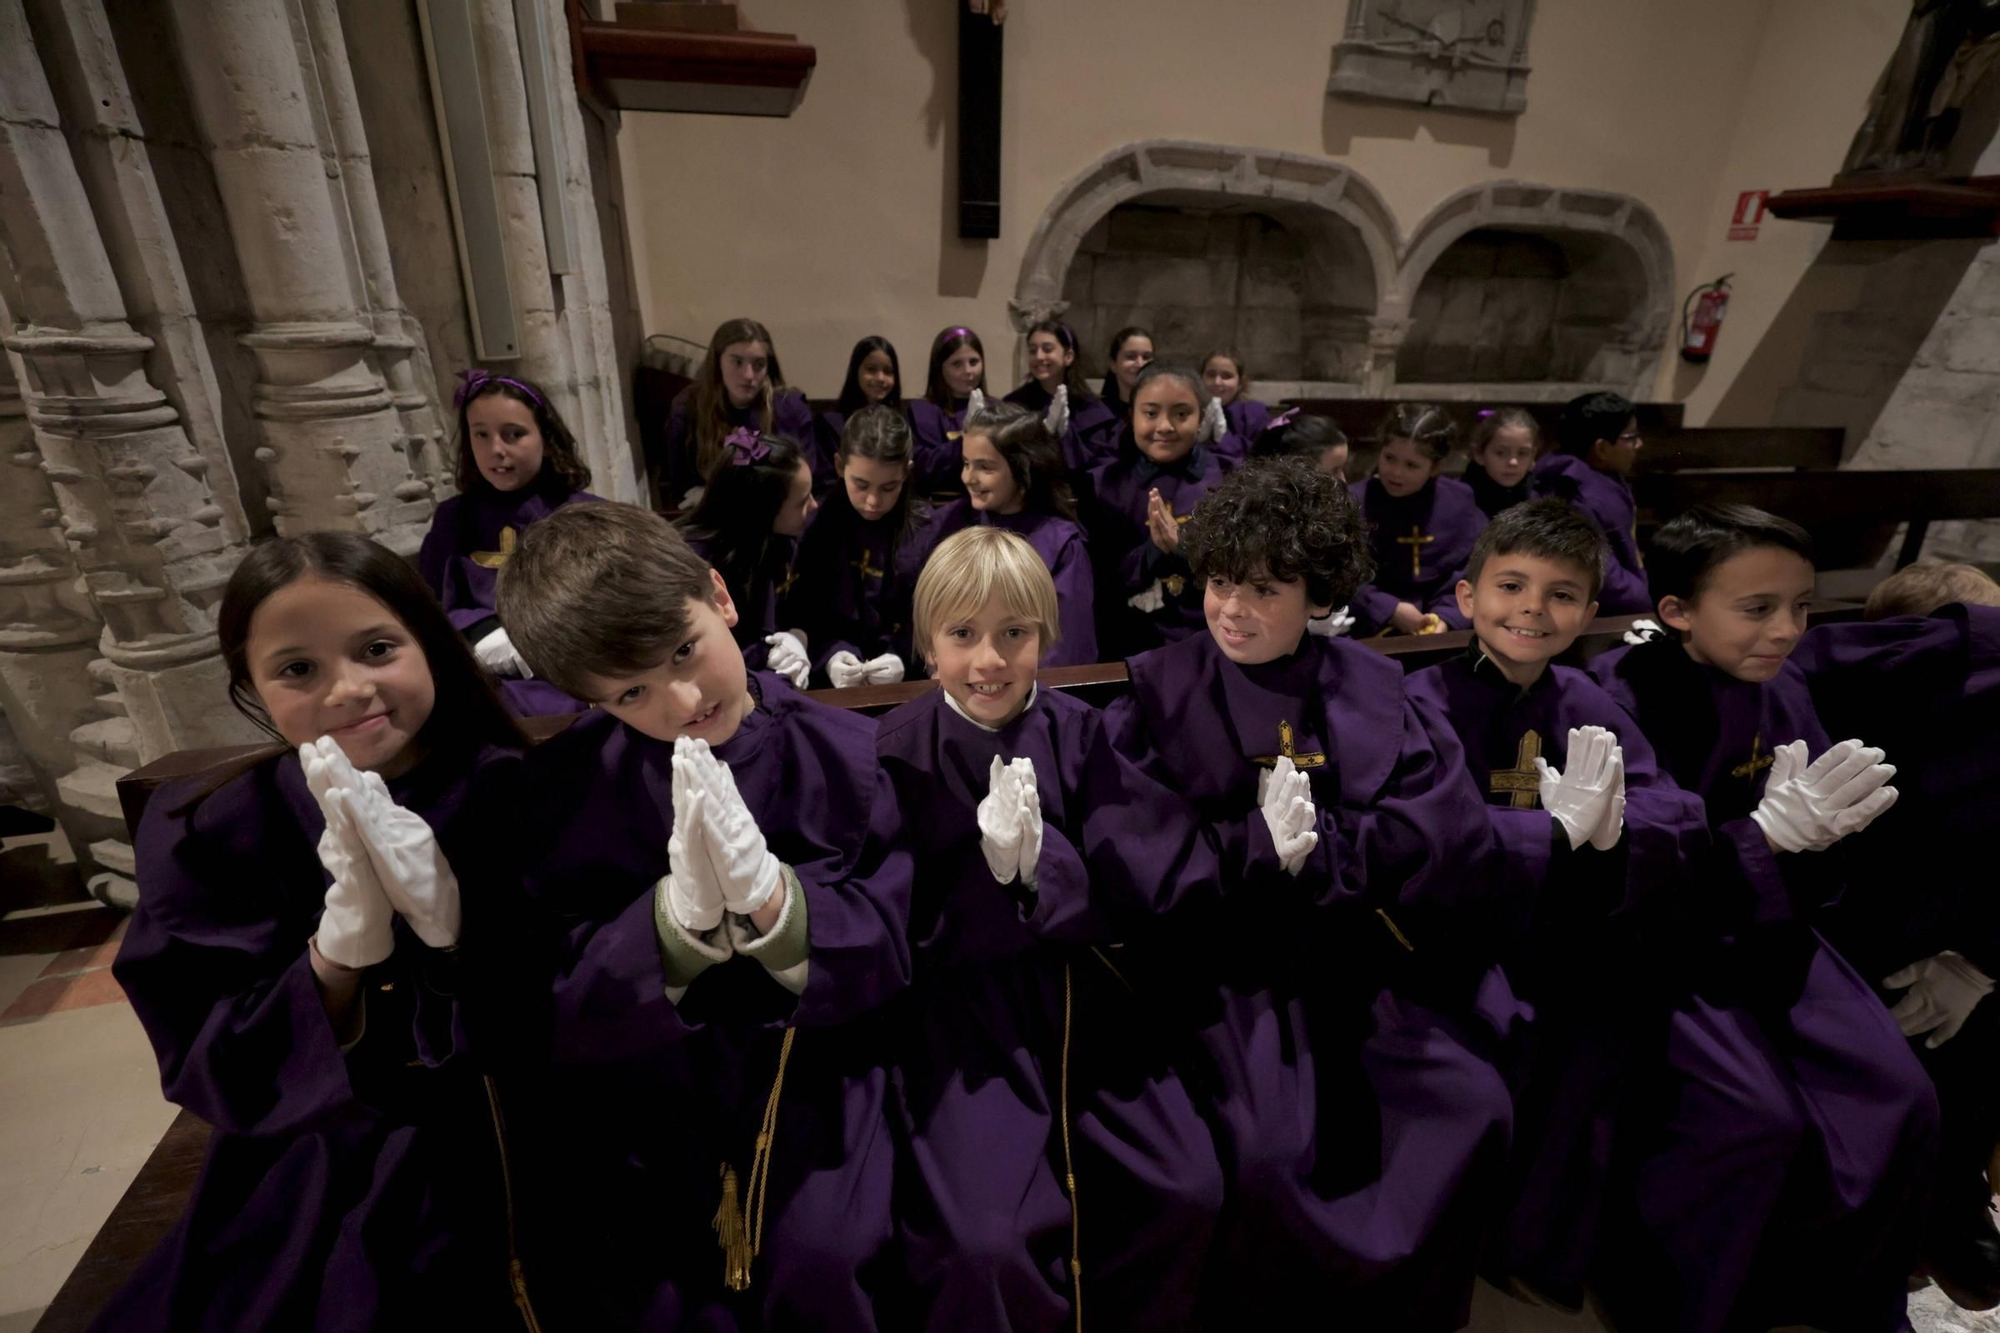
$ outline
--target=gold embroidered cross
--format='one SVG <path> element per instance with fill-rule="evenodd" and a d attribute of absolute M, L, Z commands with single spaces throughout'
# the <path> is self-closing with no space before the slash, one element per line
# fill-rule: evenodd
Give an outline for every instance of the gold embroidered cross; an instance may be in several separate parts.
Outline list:
<path fill-rule="evenodd" d="M 1395 539 L 1397 544 L 1409 545 L 1412 549 L 1412 577 L 1421 577 L 1421 559 L 1422 547 L 1436 541 L 1435 535 L 1422 533 L 1420 525 L 1412 524 L 1410 536 Z"/>
<path fill-rule="evenodd" d="M 1772 766 L 1774 762 L 1774 755 L 1770 753 L 1761 753 L 1761 731 L 1753 735 L 1753 744 L 1750 759 L 1731 770 L 1731 777 L 1751 779 L 1759 772 Z"/>
<path fill-rule="evenodd" d="M 1180 597 L 1186 585 L 1186 577 L 1179 575 L 1169 575 L 1160 580 L 1162 586 L 1167 594 L 1174 597 Z"/>
<path fill-rule="evenodd" d="M 776 588 L 776 595 L 781 596 L 787 594 L 795 583 L 798 576 L 795 570 L 788 567 Z"/>
<path fill-rule="evenodd" d="M 1322 752 L 1301 752 L 1297 750 L 1294 727 L 1287 721 L 1281 721 L 1278 726 L 1279 745 L 1277 754 L 1255 757 L 1250 761 L 1255 765 L 1274 768 L 1280 757 L 1290 759 L 1299 770 L 1324 767 L 1328 757 Z"/>
<path fill-rule="evenodd" d="M 474 551 L 470 557 L 474 563 L 484 568 L 497 569 L 503 566 L 514 553 L 517 543 L 517 532 L 512 526 L 503 526 L 499 533 L 498 550 L 494 552 Z"/>
<path fill-rule="evenodd" d="M 886 571 L 872 566 L 870 552 L 863 550 L 857 560 L 853 561 L 851 565 L 868 578 L 881 578 L 886 577 Z"/>
<path fill-rule="evenodd" d="M 1508 794 L 1511 809 L 1535 809 L 1539 802 L 1539 775 L 1534 761 L 1541 756 L 1542 739 L 1536 730 L 1530 729 L 1522 735 L 1517 751 L 1517 766 L 1510 769 L 1490 773 L 1489 790 L 1495 794 Z"/>

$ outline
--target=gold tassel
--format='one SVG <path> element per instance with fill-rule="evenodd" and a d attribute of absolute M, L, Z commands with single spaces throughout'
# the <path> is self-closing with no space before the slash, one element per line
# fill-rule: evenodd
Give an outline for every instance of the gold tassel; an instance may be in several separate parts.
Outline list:
<path fill-rule="evenodd" d="M 1070 1264 L 1073 1286 L 1073 1311 L 1075 1327 L 1081 1333 L 1083 1326 L 1083 1302 L 1081 1286 L 1080 1219 L 1077 1200 L 1077 1186 L 1070 1135 L 1069 1086 L 1072 1004 L 1072 976 L 1070 964 L 1065 963 L 1059 1100 L 1060 1118 L 1066 1189 L 1069 1197 L 1072 1227 Z"/>
<path fill-rule="evenodd" d="M 725 1256 L 725 1285 L 732 1291 L 745 1291 L 750 1285 L 751 1247 L 740 1207 L 738 1179 L 732 1166 L 724 1162 L 721 1171 L 721 1200 L 713 1225 Z"/>

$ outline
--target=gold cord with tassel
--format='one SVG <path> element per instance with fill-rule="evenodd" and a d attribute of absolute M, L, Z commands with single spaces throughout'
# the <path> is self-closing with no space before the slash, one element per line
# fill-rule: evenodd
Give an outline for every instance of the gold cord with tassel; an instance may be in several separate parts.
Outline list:
<path fill-rule="evenodd" d="M 1070 1258 L 1073 1286 L 1072 1298 L 1076 1329 L 1081 1333 L 1083 1320 L 1083 1304 L 1081 1290 L 1080 1227 L 1075 1173 L 1071 1142 L 1069 1107 L 1069 1079 L 1072 1019 L 1072 977 L 1070 965 L 1065 962 L 1063 1022 L 1059 1098 L 1066 1185 L 1069 1197 L 1072 1226 L 1072 1250 Z"/>
<path fill-rule="evenodd" d="M 503 1112 L 495 1080 L 489 1075 L 483 1079 L 493 1123 L 501 1170 L 508 1253 L 508 1274 L 512 1298 L 527 1333 L 542 1333 L 529 1295 L 523 1263 L 518 1253 L 515 1203 L 511 1177 L 511 1166 Z"/>
<path fill-rule="evenodd" d="M 739 1182 L 733 1167 L 725 1161 L 721 1168 L 721 1199 L 713 1224 L 725 1256 L 725 1285 L 732 1291 L 746 1291 L 751 1285 L 751 1265 L 760 1252 L 771 1154 L 783 1081 L 797 1029 L 787 1028 L 783 1038 L 776 1073 L 756 1139 L 749 1176 L 747 1205 L 739 1202 Z"/>

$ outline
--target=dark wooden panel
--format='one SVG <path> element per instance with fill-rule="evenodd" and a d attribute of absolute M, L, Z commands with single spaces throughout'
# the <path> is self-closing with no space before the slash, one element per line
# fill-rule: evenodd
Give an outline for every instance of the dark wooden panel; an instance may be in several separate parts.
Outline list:
<path fill-rule="evenodd" d="M 1809 528 L 1820 522 L 1862 520 L 1879 521 L 2000 518 L 2000 469 L 1952 469 L 1946 470 L 1686 472 L 1635 475 L 1632 483 L 1639 506 L 1663 520 L 1697 503 L 1738 503 L 1754 505 L 1785 516 Z"/>
<path fill-rule="evenodd" d="M 1803 469 L 1831 470 L 1840 466 L 1846 434 L 1841 427 L 1705 427 L 1676 430 L 1668 427 L 1646 433 L 1635 463 L 1640 473 L 1716 468 Z"/>

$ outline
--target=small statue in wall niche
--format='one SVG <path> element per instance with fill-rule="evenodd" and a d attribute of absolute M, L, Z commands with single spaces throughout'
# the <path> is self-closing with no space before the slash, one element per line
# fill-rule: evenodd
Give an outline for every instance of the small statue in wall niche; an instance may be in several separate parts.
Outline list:
<path fill-rule="evenodd" d="M 1009 0 L 965 0 L 971 14 L 989 16 L 996 27 L 1005 22 Z"/>
<path fill-rule="evenodd" d="M 1871 94 L 1868 112 L 1851 146 L 1840 177 L 1888 174 L 1940 174 L 1972 93 L 2000 59 L 2000 0 L 1915 0 L 1901 39 Z"/>

